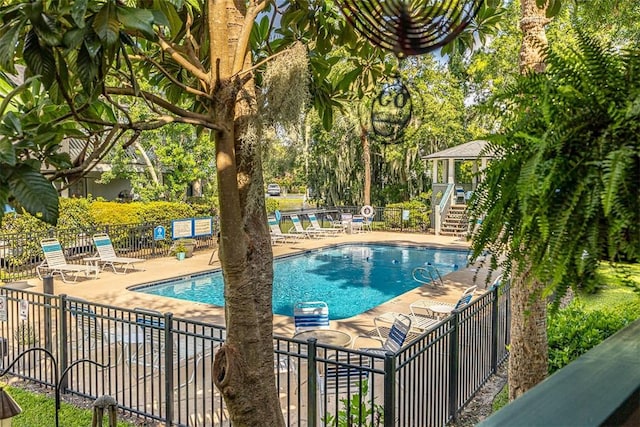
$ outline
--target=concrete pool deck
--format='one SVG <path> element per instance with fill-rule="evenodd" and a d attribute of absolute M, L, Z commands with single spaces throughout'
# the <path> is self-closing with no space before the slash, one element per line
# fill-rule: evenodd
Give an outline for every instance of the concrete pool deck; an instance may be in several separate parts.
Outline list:
<path fill-rule="evenodd" d="M 146 270 L 128 272 L 124 274 L 115 274 L 109 270 L 102 271 L 97 280 L 80 278 L 77 283 L 65 283 L 56 275 L 54 282 L 54 291 L 56 295 L 64 294 L 94 302 L 132 309 L 138 307 L 173 313 L 175 316 L 223 325 L 225 320 L 223 308 L 207 304 L 151 295 L 128 290 L 132 286 L 216 269 L 221 266 L 214 256 L 215 263 L 208 265 L 213 250 L 197 250 L 191 258 L 179 262 L 174 256 L 148 260 L 137 265 Z M 476 295 L 482 293 L 486 288 L 488 269 L 483 267 L 462 268 L 443 277 L 445 286 L 423 285 L 359 315 L 349 318 L 330 322 L 332 327 L 349 333 L 353 337 L 370 333 L 374 328 L 373 318 L 387 312 L 410 313 L 409 304 L 417 299 L 426 298 L 449 302 L 456 302 L 464 289 L 472 285 L 479 285 Z M 318 239 L 308 239 L 294 243 L 279 244 L 273 247 L 274 256 L 293 254 L 312 249 L 344 243 L 392 243 L 454 249 L 468 249 L 469 243 L 460 238 L 425 234 L 392 232 L 374 232 L 358 234 L 343 234 L 337 237 Z M 274 333 L 285 336 L 292 336 L 294 331 L 293 318 L 274 314 Z M 30 290 L 42 292 L 42 280 L 35 278 L 29 280 Z"/>

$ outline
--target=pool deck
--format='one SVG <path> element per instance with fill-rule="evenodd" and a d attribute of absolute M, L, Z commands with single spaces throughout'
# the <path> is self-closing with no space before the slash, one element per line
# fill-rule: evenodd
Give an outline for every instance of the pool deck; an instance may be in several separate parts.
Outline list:
<path fill-rule="evenodd" d="M 132 309 L 138 307 L 173 313 L 175 316 L 224 325 L 224 315 L 223 308 L 207 304 L 156 296 L 127 290 L 132 286 L 165 279 L 187 275 L 219 268 L 220 264 L 215 256 L 213 264 L 208 264 L 212 250 L 199 250 L 191 257 L 179 262 L 174 256 L 148 260 L 138 265 L 145 271 L 134 271 L 123 274 L 115 274 L 109 270 L 102 271 L 97 280 L 80 278 L 77 283 L 64 283 L 56 274 L 54 284 L 54 293 L 82 298 L 90 301 Z M 456 302 L 465 288 L 474 284 L 478 285 L 477 295 L 485 291 L 488 268 L 470 267 L 457 270 L 443 277 L 445 286 L 424 285 L 392 299 L 385 303 L 354 317 L 331 322 L 332 328 L 347 332 L 354 337 L 365 334 L 370 334 L 374 327 L 373 318 L 387 312 L 410 313 L 409 304 L 414 301 L 423 298 L 439 300 L 445 302 Z M 308 239 L 295 243 L 280 244 L 273 247 L 274 257 L 342 243 L 393 243 L 455 249 L 465 249 L 469 247 L 469 243 L 460 238 L 416 233 L 382 232 L 359 233 L 361 234 L 344 234 L 337 237 L 318 239 Z M 274 314 L 274 332 L 279 335 L 292 336 L 294 331 L 293 318 Z M 31 286 L 28 290 L 43 291 L 42 282 L 36 278 L 28 281 Z"/>

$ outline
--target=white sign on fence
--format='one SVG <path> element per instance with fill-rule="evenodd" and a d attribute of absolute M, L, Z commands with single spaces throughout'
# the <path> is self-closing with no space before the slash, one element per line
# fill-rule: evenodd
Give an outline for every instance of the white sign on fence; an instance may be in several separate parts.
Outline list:
<path fill-rule="evenodd" d="M 28 312 L 29 304 L 28 300 L 20 300 L 19 303 L 19 320 L 24 321 L 28 320 Z"/>
<path fill-rule="evenodd" d="M 5 322 L 7 321 L 7 303 L 6 296 L 0 296 L 0 321 Z"/>

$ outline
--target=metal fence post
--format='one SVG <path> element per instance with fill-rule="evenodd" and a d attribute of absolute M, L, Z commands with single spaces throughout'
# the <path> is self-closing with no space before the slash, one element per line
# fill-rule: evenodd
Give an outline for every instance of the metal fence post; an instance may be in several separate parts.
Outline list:
<path fill-rule="evenodd" d="M 307 423 L 308 427 L 317 427 L 317 368 L 316 349 L 317 339 L 311 338 L 307 341 L 308 345 L 308 369 L 307 380 L 308 388 L 307 390 L 308 394 Z"/>
<path fill-rule="evenodd" d="M 68 340 L 68 335 L 67 314 L 66 312 L 68 304 L 66 294 L 60 295 L 59 319 L 60 329 L 58 335 L 60 337 L 59 346 L 58 371 L 64 373 L 68 366 L 68 348 L 67 344 Z M 68 386 L 68 376 L 63 376 L 59 385 L 59 390 L 63 393 L 65 393 Z"/>
<path fill-rule="evenodd" d="M 165 414 L 166 418 L 165 425 L 170 427 L 172 424 L 174 408 L 173 390 L 174 388 L 174 378 L 173 374 L 174 366 L 177 366 L 177 359 L 174 363 L 174 345 L 172 327 L 173 314 L 169 312 L 164 314 L 164 328 L 165 352 Z"/>
<path fill-rule="evenodd" d="M 498 349 L 498 318 L 499 310 L 498 291 L 498 287 L 495 287 L 492 292 L 492 307 L 491 340 L 491 367 L 492 373 L 495 373 L 497 369 Z"/>
<path fill-rule="evenodd" d="M 451 328 L 449 344 L 449 413 L 454 421 L 456 419 L 458 407 L 457 397 L 458 393 L 458 381 L 459 359 L 458 347 L 459 337 L 459 312 L 455 309 L 452 314 L 451 323 Z"/>
<path fill-rule="evenodd" d="M 395 426 L 396 391 L 395 384 L 396 362 L 395 354 L 391 352 L 386 352 L 384 362 L 384 427 L 391 427 Z"/>
<path fill-rule="evenodd" d="M 54 294 L 54 281 L 52 275 L 48 275 L 43 277 L 43 290 L 45 295 L 44 300 L 44 317 L 45 347 L 48 351 L 52 351 L 52 345 L 53 341 L 52 336 L 52 314 L 51 305 L 52 297 Z"/>

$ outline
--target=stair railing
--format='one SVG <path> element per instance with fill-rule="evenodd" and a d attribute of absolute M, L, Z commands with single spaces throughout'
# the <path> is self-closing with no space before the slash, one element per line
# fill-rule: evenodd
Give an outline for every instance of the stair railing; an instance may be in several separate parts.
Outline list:
<path fill-rule="evenodd" d="M 435 234 L 440 236 L 442 225 L 443 219 L 445 218 L 449 210 L 452 203 L 453 192 L 454 188 L 454 184 L 448 184 L 447 188 L 435 212 Z"/>

